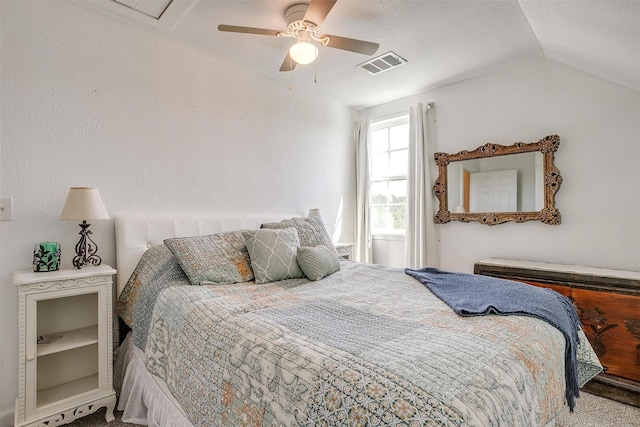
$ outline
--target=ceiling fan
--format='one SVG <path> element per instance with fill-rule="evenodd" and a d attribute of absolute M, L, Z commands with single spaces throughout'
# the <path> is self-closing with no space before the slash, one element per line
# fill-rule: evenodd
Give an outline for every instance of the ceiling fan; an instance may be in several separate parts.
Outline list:
<path fill-rule="evenodd" d="M 309 4 L 296 4 L 289 7 L 285 13 L 287 27 L 286 31 L 282 31 L 266 29 L 222 24 L 217 27 L 219 31 L 295 38 L 296 42 L 290 49 L 281 66 L 279 71 L 290 71 L 294 69 L 297 63 L 304 64 L 312 63 L 318 56 L 318 50 L 313 41 L 323 46 L 369 55 L 374 54 L 380 46 L 376 43 L 327 34 L 319 36 L 320 26 L 335 4 L 337 0 L 311 0 Z"/>

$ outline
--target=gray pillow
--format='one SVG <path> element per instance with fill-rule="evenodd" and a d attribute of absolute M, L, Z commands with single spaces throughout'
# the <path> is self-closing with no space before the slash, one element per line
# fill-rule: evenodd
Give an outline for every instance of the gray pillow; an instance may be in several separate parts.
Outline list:
<path fill-rule="evenodd" d="M 169 248 L 193 285 L 200 285 L 203 281 L 215 284 L 228 284 L 253 280 L 254 276 L 250 263 L 244 237 L 241 231 L 231 231 L 212 235 L 166 239 L 164 242 Z"/>
<path fill-rule="evenodd" d="M 297 232 L 295 228 L 286 228 L 284 229 L 262 229 L 244 232 L 245 243 L 250 257 L 251 266 L 255 276 L 255 283 L 267 283 L 286 279 L 303 277 L 303 273 L 298 265 L 296 258 L 297 247 L 300 245 Z"/>
<path fill-rule="evenodd" d="M 320 245 L 315 247 L 299 247 L 297 251 L 297 261 L 305 276 L 314 281 L 319 280 L 328 275 L 336 272 L 340 270 L 340 263 L 337 255 L 328 248 Z"/>
<path fill-rule="evenodd" d="M 293 219 L 272 223 L 266 223 L 261 225 L 261 228 L 276 229 L 295 228 L 297 231 L 301 246 L 305 246 L 314 247 L 320 245 L 325 246 L 335 253 L 338 254 L 326 229 L 322 223 L 315 218 L 291 218 Z"/>

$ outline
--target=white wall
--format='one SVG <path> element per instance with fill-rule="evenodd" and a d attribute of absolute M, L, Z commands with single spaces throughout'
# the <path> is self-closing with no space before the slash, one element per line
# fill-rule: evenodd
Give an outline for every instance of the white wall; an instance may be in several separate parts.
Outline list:
<path fill-rule="evenodd" d="M 340 208 L 345 219 L 337 233 L 343 241 L 352 241 L 353 177 L 352 110 L 327 99 L 321 99 L 215 60 L 191 49 L 66 2 L 37 1 L 1 2 L 0 7 L 1 79 L 0 180 L 2 197 L 14 197 L 14 221 L 0 223 L 0 328 L 2 339 L 0 346 L 0 426 L 11 426 L 17 379 L 17 292 L 10 279 L 14 270 L 30 268 L 34 242 L 50 240 L 61 242 L 63 264 L 70 265 L 79 227 L 75 224 L 57 221 L 70 186 L 97 186 L 111 215 L 130 210 L 187 212 L 306 213 L 310 207 L 321 207 L 331 229 Z M 91 225 L 104 262 L 115 266 L 113 220 Z"/>
<path fill-rule="evenodd" d="M 585 265 L 640 271 L 640 170 L 637 165 L 640 154 L 640 93 L 550 60 L 542 60 L 517 67 L 510 70 L 427 92 L 361 111 L 361 115 L 376 117 L 404 110 L 416 102 L 435 102 L 438 151 L 453 153 L 489 142 L 507 145 L 517 141 L 530 142 L 550 134 L 559 134 L 561 141 L 555 162 L 563 178 L 563 182 L 556 196 L 556 205 L 562 216 L 562 224 L 553 227 L 536 221 L 521 224 L 509 223 L 494 226 L 455 222 L 441 225 L 441 267 L 445 269 L 471 272 L 476 261 L 489 257 L 498 257 L 537 261 Z"/>

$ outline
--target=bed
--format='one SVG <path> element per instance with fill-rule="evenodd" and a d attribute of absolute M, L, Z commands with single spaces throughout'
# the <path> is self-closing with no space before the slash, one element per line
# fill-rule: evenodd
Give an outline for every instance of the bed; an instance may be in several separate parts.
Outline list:
<path fill-rule="evenodd" d="M 524 316 L 494 316 L 460 317 L 416 279 L 395 268 L 353 262 L 332 257 L 331 241 L 318 221 L 286 215 L 242 216 L 190 215 L 167 216 L 135 213 L 116 216 L 118 314 L 132 329 L 117 351 L 114 378 L 124 422 L 162 426 L 309 426 L 322 425 L 423 426 L 552 426 L 559 411 L 568 410 L 565 398 L 565 335 L 543 320 Z M 577 366 L 581 386 L 602 370 L 596 356 L 581 331 Z M 296 268 L 285 255 L 299 246 Z"/>

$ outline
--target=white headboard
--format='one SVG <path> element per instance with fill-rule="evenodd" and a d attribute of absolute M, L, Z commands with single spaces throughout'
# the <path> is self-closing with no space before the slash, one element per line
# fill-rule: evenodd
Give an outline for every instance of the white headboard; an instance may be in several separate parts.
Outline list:
<path fill-rule="evenodd" d="M 164 239 L 176 237 L 198 236 L 243 229 L 258 229 L 262 223 L 279 221 L 302 215 L 296 214 L 217 215 L 213 214 L 159 214 L 137 213 L 123 213 L 115 216 L 117 277 L 117 296 L 121 292 L 145 251 L 152 246 L 162 243 Z"/>

